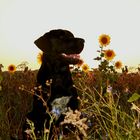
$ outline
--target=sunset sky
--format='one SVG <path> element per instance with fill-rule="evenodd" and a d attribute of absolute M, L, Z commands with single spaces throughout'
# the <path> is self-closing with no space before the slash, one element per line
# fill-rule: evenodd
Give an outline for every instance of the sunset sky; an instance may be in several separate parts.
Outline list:
<path fill-rule="evenodd" d="M 93 59 L 98 55 L 97 51 L 99 48 L 98 37 L 102 34 L 108 34 L 111 38 L 111 42 L 108 48 L 113 49 L 116 53 L 115 61 L 120 60 L 122 61 L 124 65 L 133 66 L 137 67 L 140 62 L 140 0 L 0 0 L 0 63 L 2 63 L 6 69 L 9 64 L 13 64 L 17 65 L 24 61 L 28 61 L 30 69 L 37 69 L 40 67 L 36 60 L 37 55 L 40 51 L 33 43 L 35 39 L 36 39 L 45 33 L 53 29 L 66 29 L 71 31 L 76 37 L 80 37 L 85 39 L 85 46 L 81 56 L 88 65 L 93 68 L 97 66 L 98 63 Z"/>

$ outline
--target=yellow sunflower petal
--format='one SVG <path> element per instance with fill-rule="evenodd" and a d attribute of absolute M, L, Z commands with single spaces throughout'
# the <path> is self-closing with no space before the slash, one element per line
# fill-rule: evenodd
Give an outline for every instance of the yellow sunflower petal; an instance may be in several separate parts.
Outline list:
<path fill-rule="evenodd" d="M 8 67 L 8 71 L 11 73 L 14 73 L 16 70 L 16 66 L 12 64 L 11 63 Z"/>
<path fill-rule="evenodd" d="M 87 64 L 83 64 L 82 67 L 82 71 L 87 72 L 89 71 L 89 66 Z"/>
<path fill-rule="evenodd" d="M 105 34 L 103 34 L 99 36 L 99 42 L 100 46 L 103 46 L 101 47 L 106 46 L 110 44 L 110 36 Z"/>
<path fill-rule="evenodd" d="M 110 50 L 105 50 L 104 52 L 104 56 L 106 60 L 112 60 L 116 55 L 114 51 L 109 49 Z"/>
<path fill-rule="evenodd" d="M 37 61 L 39 64 L 43 64 L 42 63 L 43 52 L 39 52 L 37 56 Z"/>

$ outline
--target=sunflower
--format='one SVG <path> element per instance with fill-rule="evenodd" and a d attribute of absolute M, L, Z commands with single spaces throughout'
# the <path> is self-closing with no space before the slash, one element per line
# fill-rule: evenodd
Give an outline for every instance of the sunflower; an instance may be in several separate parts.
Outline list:
<path fill-rule="evenodd" d="M 39 64 L 43 64 L 42 63 L 43 52 L 39 52 L 37 56 L 37 61 Z"/>
<path fill-rule="evenodd" d="M 12 64 L 8 66 L 8 70 L 10 73 L 14 73 L 16 70 L 16 66 Z"/>
<path fill-rule="evenodd" d="M 120 69 L 122 66 L 122 62 L 120 61 L 116 61 L 115 64 L 116 69 Z"/>
<path fill-rule="evenodd" d="M 89 71 L 89 66 L 87 64 L 83 64 L 82 67 L 82 71 L 87 72 Z"/>
<path fill-rule="evenodd" d="M 112 60 L 116 55 L 114 51 L 109 49 L 110 50 L 105 50 L 104 52 L 104 56 L 106 59 L 107 60 Z"/>
<path fill-rule="evenodd" d="M 109 45 L 110 41 L 110 36 L 105 34 L 103 34 L 99 36 L 99 43 L 102 47 L 105 46 Z"/>

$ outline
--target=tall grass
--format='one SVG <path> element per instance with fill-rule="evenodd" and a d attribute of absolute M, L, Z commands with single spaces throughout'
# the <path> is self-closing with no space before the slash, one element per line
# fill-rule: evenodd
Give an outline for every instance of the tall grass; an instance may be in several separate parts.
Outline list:
<path fill-rule="evenodd" d="M 76 86 L 79 91 L 79 95 L 81 96 L 81 106 L 82 104 L 81 110 L 90 116 L 91 116 L 92 126 L 89 130 L 88 133 L 88 138 L 90 139 L 119 140 L 127 140 L 125 139 L 134 140 L 139 139 L 140 132 L 139 121 L 140 123 L 139 116 L 139 112 L 131 109 L 131 103 L 127 103 L 129 102 L 127 101 L 131 95 L 127 95 L 127 99 L 124 100 L 124 102 L 121 101 L 124 96 L 120 95 L 123 94 L 129 94 L 124 92 L 120 93 L 120 90 L 117 91 L 117 89 L 113 90 L 106 90 L 106 92 L 104 92 L 102 86 L 98 91 L 95 87 L 98 85 L 88 82 L 97 78 L 95 74 L 93 77 L 94 78 L 89 80 L 89 76 L 87 74 L 85 77 L 83 76 L 78 80 L 80 81 L 76 81 Z M 138 104 L 140 102 L 136 101 L 136 104 Z M 94 72 L 91 73 L 94 74 Z"/>
<path fill-rule="evenodd" d="M 139 86 L 140 76 L 138 73 L 122 74 L 119 73 L 116 82 L 112 86 L 113 89 L 104 90 L 105 85 L 109 84 L 106 82 L 101 85 L 101 81 L 103 81 L 106 79 L 101 79 L 101 73 L 97 69 L 89 72 L 85 73 L 81 71 L 76 72 L 73 70 L 72 74 L 75 85 L 78 91 L 79 96 L 81 103 L 81 107 L 80 111 L 83 116 L 88 119 L 87 124 L 89 127 L 87 131 L 87 135 L 85 139 L 94 140 L 94 139 L 115 140 L 138 140 L 140 133 L 140 123 L 139 114 L 140 116 L 139 108 L 140 104 L 139 103 L 139 97 L 137 100 L 133 99 L 133 107 L 131 110 L 132 104 L 127 100 L 135 93 L 140 94 L 139 90 Z M 1 84 L 2 88 L 0 92 L 0 138 L 3 140 L 10 140 L 10 137 L 14 137 L 16 139 L 22 139 L 21 133 L 22 131 L 22 125 L 25 118 L 26 113 L 30 111 L 32 107 L 32 95 L 24 91 L 19 90 L 19 86 L 24 85 L 28 90 L 32 91 L 34 87 L 36 79 L 36 75 L 37 71 L 27 71 L 26 73 L 22 71 L 18 71 L 11 75 L 7 72 L 0 73 L 2 78 Z M 132 79 L 135 84 L 129 84 Z M 121 83 L 125 83 L 125 86 Z"/>

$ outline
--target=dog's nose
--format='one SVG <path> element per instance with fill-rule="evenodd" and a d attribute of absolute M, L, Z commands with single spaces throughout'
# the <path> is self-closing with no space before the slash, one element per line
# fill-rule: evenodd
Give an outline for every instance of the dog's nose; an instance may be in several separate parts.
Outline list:
<path fill-rule="evenodd" d="M 80 38 L 78 39 L 80 43 L 84 43 L 86 41 L 84 39 Z"/>
<path fill-rule="evenodd" d="M 85 41 L 83 40 L 85 39 L 79 38 L 78 38 L 77 42 L 79 46 L 83 46 Z"/>

